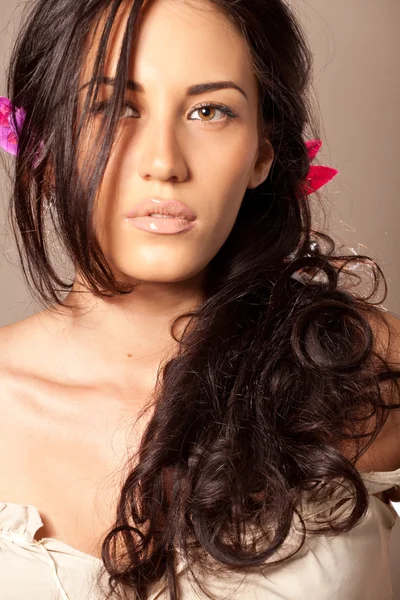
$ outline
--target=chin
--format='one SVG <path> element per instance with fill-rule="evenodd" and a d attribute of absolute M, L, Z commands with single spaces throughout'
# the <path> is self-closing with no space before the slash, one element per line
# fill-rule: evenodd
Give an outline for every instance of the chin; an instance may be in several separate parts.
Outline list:
<path fill-rule="evenodd" d="M 165 265 L 156 264 L 143 266 L 139 269 L 137 265 L 117 264 L 115 270 L 119 278 L 129 282 L 155 283 L 163 284 L 180 282 L 185 281 L 194 277 L 201 271 L 201 266 L 197 269 L 190 268 L 184 269 L 176 260 L 175 264 Z"/>

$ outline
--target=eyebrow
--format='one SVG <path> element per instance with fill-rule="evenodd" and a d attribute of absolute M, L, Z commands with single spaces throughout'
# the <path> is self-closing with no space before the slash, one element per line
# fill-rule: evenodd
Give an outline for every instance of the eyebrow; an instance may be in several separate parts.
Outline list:
<path fill-rule="evenodd" d="M 191 96 L 199 95 L 205 93 L 222 89 L 237 89 L 248 101 L 248 96 L 242 88 L 234 82 L 229 80 L 227 81 L 219 81 L 196 84 L 191 86 L 186 90 L 186 95 Z M 129 90 L 140 93 L 144 93 L 144 87 L 139 83 L 132 80 L 127 80 L 126 86 Z M 115 78 L 103 77 L 100 82 L 111 86 L 115 86 Z"/>

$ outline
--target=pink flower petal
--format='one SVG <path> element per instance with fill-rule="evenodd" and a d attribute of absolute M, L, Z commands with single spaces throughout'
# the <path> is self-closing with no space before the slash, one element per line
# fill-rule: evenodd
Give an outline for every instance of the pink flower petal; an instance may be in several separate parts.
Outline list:
<path fill-rule="evenodd" d="M 18 145 L 18 139 L 13 131 L 10 131 L 7 138 L 8 143 L 11 144 Z"/>
<path fill-rule="evenodd" d="M 311 166 L 308 177 L 302 188 L 305 194 L 310 194 L 316 191 L 333 179 L 339 172 L 339 171 L 333 168 L 326 166 Z"/>
<path fill-rule="evenodd" d="M 10 113 L 11 111 L 11 102 L 8 97 L 0 96 L 0 112 L 6 112 Z"/>
<path fill-rule="evenodd" d="M 14 143 L 15 135 L 14 137 L 9 127 L 0 127 L 0 148 L 13 155 L 16 155 L 18 147 L 17 143 Z"/>
<path fill-rule="evenodd" d="M 0 147 L 10 154 L 16 155 L 18 148 L 18 137 L 26 117 L 26 111 L 22 108 L 16 108 L 15 113 L 15 123 L 12 114 L 12 103 L 7 97 L 0 97 Z"/>
<path fill-rule="evenodd" d="M 9 116 L 4 113 L 0 111 L 0 125 L 1 127 L 8 126 L 9 124 Z"/>
<path fill-rule="evenodd" d="M 15 120 L 17 125 L 18 131 L 22 131 L 21 130 L 26 117 L 26 111 L 22 108 L 17 108 L 15 116 Z"/>
<path fill-rule="evenodd" d="M 310 140 L 306 142 L 306 146 L 308 150 L 308 154 L 310 161 L 314 159 L 317 154 L 322 146 L 323 141 L 315 139 L 317 140 Z"/>
<path fill-rule="evenodd" d="M 0 126 L 5 126 L 9 124 L 9 120 L 11 112 L 11 103 L 9 99 L 4 97 L 0 97 Z"/>

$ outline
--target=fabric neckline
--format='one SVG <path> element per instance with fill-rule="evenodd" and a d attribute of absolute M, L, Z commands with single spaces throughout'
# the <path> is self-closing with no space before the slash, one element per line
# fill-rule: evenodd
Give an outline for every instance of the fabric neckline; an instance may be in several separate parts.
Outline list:
<path fill-rule="evenodd" d="M 39 540 L 34 539 L 34 542 L 39 545 L 45 545 L 46 549 L 58 551 L 62 547 L 69 554 L 82 558 L 86 560 L 103 564 L 102 559 L 92 554 L 81 551 L 70 545 L 56 538 L 46 537 Z"/>
<path fill-rule="evenodd" d="M 8 520 L 8 525 L 9 529 L 3 529 L 0 533 L 19 535 L 23 536 L 27 542 L 32 543 L 37 546 L 43 546 L 49 550 L 53 550 L 81 558 L 99 564 L 104 562 L 99 557 L 82 551 L 56 538 L 48 537 L 41 538 L 40 540 L 35 539 L 36 532 L 44 525 L 37 506 L 29 504 L 21 504 L 9 502 L 8 503 L 0 501 L 0 514 L 9 507 L 13 511 L 18 511 L 19 515 L 17 514 L 15 527 L 13 526 L 11 514 Z M 19 527 L 16 526 L 19 520 Z"/>
<path fill-rule="evenodd" d="M 39 510 L 36 506 L 28 504 L 28 505 L 0 502 L 0 509 L 8 506 L 9 507 L 16 508 L 20 510 L 27 509 L 32 517 L 32 522 L 26 526 L 31 526 L 31 533 L 32 541 L 35 545 L 44 546 L 50 550 L 59 551 L 79 557 L 86 560 L 100 564 L 103 564 L 102 559 L 92 554 L 84 552 L 56 538 L 50 537 L 41 538 L 40 540 L 35 539 L 36 532 L 43 526 L 43 522 L 41 518 Z M 364 478 L 369 479 L 369 478 L 382 477 L 385 479 L 391 476 L 400 476 L 400 468 L 392 471 L 374 471 L 364 472 L 360 471 L 360 475 Z"/>
<path fill-rule="evenodd" d="M 396 469 L 391 471 L 371 471 L 367 472 L 359 471 L 360 475 L 362 476 L 379 475 L 387 476 L 391 475 L 395 475 L 399 474 L 400 476 L 400 467 Z"/>

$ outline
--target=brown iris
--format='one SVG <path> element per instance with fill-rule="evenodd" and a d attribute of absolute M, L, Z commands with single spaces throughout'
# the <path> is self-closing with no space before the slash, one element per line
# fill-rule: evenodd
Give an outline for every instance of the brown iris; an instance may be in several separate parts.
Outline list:
<path fill-rule="evenodd" d="M 215 114 L 216 109 L 214 107 L 210 106 L 205 106 L 207 107 L 201 107 L 199 110 L 199 111 L 202 115 L 206 117 L 210 117 L 210 115 L 206 115 L 205 116 L 204 111 L 213 111 L 211 115 L 211 119 L 207 118 L 206 120 L 211 120 L 212 118 Z"/>

